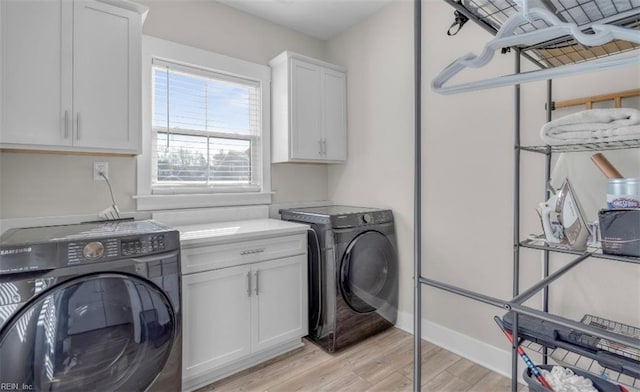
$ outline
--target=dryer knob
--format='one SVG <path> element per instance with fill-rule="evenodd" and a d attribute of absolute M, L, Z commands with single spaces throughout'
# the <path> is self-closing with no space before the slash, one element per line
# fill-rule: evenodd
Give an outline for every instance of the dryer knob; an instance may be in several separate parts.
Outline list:
<path fill-rule="evenodd" d="M 363 222 L 366 224 L 368 224 L 373 223 L 373 219 L 372 215 L 368 214 L 364 214 L 362 217 Z"/>

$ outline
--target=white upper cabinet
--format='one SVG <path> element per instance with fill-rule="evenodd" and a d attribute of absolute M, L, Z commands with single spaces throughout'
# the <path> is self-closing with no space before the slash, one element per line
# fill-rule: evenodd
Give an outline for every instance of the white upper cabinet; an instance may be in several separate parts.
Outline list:
<path fill-rule="evenodd" d="M 272 149 L 273 162 L 320 162 L 337 163 L 346 161 L 347 155 L 346 77 L 345 68 L 285 51 L 270 62 L 272 69 L 273 144 Z"/>
<path fill-rule="evenodd" d="M 0 0 L 0 22 L 3 30 L 0 84 L 2 88 L 1 103 L 0 143 L 2 148 L 121 153 L 134 154 L 139 152 L 140 126 L 141 31 L 144 8 L 128 1 L 116 0 L 105 2 L 86 0 L 38 0 L 34 1 Z"/>

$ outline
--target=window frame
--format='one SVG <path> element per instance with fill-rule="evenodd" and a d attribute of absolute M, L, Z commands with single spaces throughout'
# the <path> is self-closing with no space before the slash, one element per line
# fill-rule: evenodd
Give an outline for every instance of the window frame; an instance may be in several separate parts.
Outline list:
<path fill-rule="evenodd" d="M 137 159 L 137 193 L 135 197 L 138 210 L 148 210 L 265 204 L 271 204 L 271 184 L 270 101 L 271 71 L 269 67 L 204 50 L 149 36 L 143 36 L 142 53 L 142 119 L 141 152 Z M 154 190 L 152 186 L 152 114 L 153 90 L 152 77 L 153 59 L 196 69 L 210 70 L 217 73 L 243 79 L 254 81 L 259 84 L 261 101 L 260 110 L 261 132 L 259 136 L 261 149 L 260 173 L 262 180 L 258 190 L 254 187 L 248 187 L 246 191 L 228 190 L 217 188 L 178 186 L 159 186 Z"/>

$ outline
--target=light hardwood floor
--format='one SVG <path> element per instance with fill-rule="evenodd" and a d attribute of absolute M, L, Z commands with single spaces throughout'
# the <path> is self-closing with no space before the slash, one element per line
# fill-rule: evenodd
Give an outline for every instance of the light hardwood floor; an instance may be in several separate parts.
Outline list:
<path fill-rule="evenodd" d="M 334 354 L 327 353 L 310 341 L 305 340 L 305 346 L 292 352 L 202 388 L 197 392 L 250 391 L 292 392 L 297 391 L 343 391 L 347 392 L 380 391 L 411 391 L 413 375 L 413 337 L 400 329 L 392 328 L 365 341 Z M 491 392 L 510 391 L 510 380 L 446 350 L 425 341 L 422 346 L 422 390 L 426 392 Z M 528 389 L 521 386 L 520 390 L 524 392 Z"/>

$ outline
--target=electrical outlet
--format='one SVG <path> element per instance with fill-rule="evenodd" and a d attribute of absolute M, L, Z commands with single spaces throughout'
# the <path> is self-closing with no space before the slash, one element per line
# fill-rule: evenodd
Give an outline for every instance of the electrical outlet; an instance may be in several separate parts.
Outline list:
<path fill-rule="evenodd" d="M 96 180 L 103 180 L 104 182 L 104 178 L 99 174 L 102 173 L 107 178 L 109 178 L 108 168 L 108 162 L 98 161 L 94 161 L 93 166 L 93 179 Z"/>

